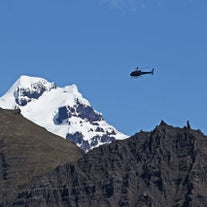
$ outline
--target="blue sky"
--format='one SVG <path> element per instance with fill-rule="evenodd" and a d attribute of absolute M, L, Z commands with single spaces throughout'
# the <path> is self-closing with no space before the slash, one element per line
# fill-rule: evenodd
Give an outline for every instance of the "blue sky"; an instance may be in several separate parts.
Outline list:
<path fill-rule="evenodd" d="M 183 127 L 188 119 L 194 129 L 198 128 L 207 133 L 207 96 L 206 92 L 207 86 L 207 4 L 206 0 L 87 0 L 0 0 L 0 68 L 1 72 L 0 79 L 0 95 L 4 94 L 14 81 L 21 75 L 26 75 L 42 77 L 55 82 L 60 86 L 76 84 L 81 92 L 91 103 L 94 108 L 102 113 L 107 121 L 126 134 L 131 135 L 140 130 L 152 130 L 162 119 L 173 125 Z M 148 66 L 156 68 L 154 76 L 145 76 L 139 79 L 131 79 L 128 74 L 137 66 L 144 67 Z"/>

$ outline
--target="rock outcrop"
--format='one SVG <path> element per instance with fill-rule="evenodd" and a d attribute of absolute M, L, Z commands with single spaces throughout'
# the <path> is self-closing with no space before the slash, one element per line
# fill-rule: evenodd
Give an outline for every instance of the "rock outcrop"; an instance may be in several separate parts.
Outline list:
<path fill-rule="evenodd" d="M 18 195 L 16 199 L 10 202 L 10 205 L 17 207 L 24 206 L 28 207 L 37 206 L 43 207 L 47 206 L 60 207 L 78 207 L 127 207 L 139 207 L 143 206 L 148 207 L 202 207 L 207 206 L 207 137 L 198 130 L 196 131 L 188 127 L 180 128 L 175 128 L 162 121 L 160 125 L 150 132 L 140 132 L 128 139 L 120 141 L 116 141 L 108 145 L 104 145 L 91 151 L 86 154 L 75 163 L 70 163 L 60 166 L 50 173 L 45 175 L 36 177 L 30 185 Z"/>

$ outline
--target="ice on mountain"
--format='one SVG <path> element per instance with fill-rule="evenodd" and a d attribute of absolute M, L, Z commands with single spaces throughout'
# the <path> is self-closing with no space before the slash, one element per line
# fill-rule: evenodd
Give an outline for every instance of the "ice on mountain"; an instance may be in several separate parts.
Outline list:
<path fill-rule="evenodd" d="M 16 88 L 14 92 L 15 101 L 18 105 L 23 106 L 24 106 L 33 99 L 38 99 L 45 91 L 49 91 L 52 89 L 56 88 L 56 84 L 47 82 L 47 81 L 43 79 L 37 80 L 37 82 L 32 82 L 35 80 L 31 79 L 31 83 L 28 79 L 28 81 L 24 81 L 28 78 L 26 76 L 22 76 L 19 80 L 19 84 Z M 25 87 L 24 83 L 26 83 L 27 87 Z"/>
<path fill-rule="evenodd" d="M 89 101 L 85 99 L 79 91 L 76 85 L 72 85 L 63 87 L 58 87 L 55 83 L 51 83 L 44 79 L 40 78 L 25 76 L 21 76 L 13 85 L 4 96 L 0 97 L 0 107 L 7 109 L 13 109 L 18 108 L 21 110 L 21 114 L 28 119 L 45 128 L 49 131 L 64 138 L 69 139 L 75 143 L 84 150 L 87 151 L 102 144 L 111 142 L 117 139 L 124 139 L 128 137 L 123 134 L 107 123 L 104 119 L 101 113 L 94 110 Z"/>

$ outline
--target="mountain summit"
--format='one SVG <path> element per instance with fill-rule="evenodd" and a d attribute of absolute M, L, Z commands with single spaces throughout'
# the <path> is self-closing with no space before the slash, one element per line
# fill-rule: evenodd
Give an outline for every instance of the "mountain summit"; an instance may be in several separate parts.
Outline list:
<path fill-rule="evenodd" d="M 41 78 L 25 76 L 21 76 L 6 93 L 6 94 L 0 97 L 0 107 L 7 109 L 20 109 L 23 116 L 37 124 L 45 128 L 49 131 L 64 138 L 71 140 L 81 148 L 86 151 L 103 144 L 112 142 L 117 139 L 119 140 L 127 138 L 127 137 L 105 121 L 101 113 L 94 110 L 88 100 L 86 100 L 78 90 L 77 85 L 72 85 L 63 87 L 59 87 L 54 83 Z"/>

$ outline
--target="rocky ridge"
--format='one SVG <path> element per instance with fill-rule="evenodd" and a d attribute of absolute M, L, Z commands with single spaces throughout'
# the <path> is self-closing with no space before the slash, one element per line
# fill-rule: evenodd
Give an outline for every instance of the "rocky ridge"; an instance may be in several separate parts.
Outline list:
<path fill-rule="evenodd" d="M 108 145 L 103 145 L 90 151 L 81 158 L 76 163 L 70 163 L 60 166 L 50 173 L 36 178 L 33 181 L 25 190 L 18 194 L 17 198 L 10 203 L 11 206 L 19 207 L 22 206 L 38 206 L 43 207 L 47 206 L 72 207 L 90 207 L 92 206 L 123 207 L 127 206 L 132 207 L 138 207 L 142 206 L 151 207 L 202 207 L 207 206 L 207 137 L 198 130 L 192 130 L 189 125 L 183 128 L 173 127 L 162 121 L 160 125 L 150 132 L 145 132 L 141 131 L 128 139 L 120 141 L 116 141 Z"/>

